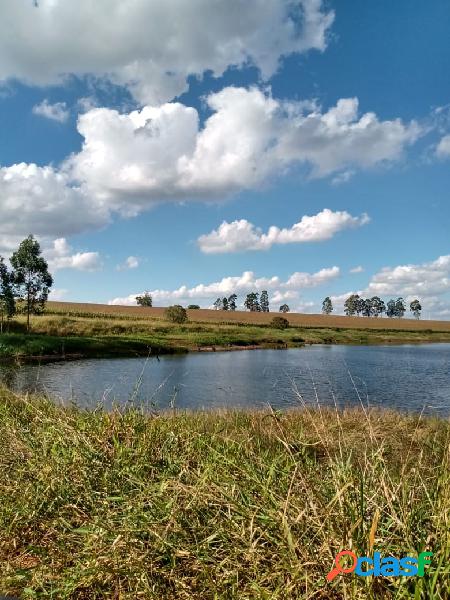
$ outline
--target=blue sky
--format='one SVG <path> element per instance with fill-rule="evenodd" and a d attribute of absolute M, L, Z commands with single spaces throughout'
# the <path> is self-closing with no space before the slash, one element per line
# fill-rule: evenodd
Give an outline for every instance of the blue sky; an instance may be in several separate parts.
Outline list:
<path fill-rule="evenodd" d="M 273 310 L 286 301 L 293 310 L 319 312 L 322 299 L 331 294 L 338 313 L 348 293 L 422 299 L 425 317 L 450 318 L 450 80 L 449 7 L 446 1 L 321 2 L 317 0 L 229 0 L 212 4 L 206 0 L 138 0 L 81 1 L 41 0 L 37 9 L 29 0 L 6 0 L 0 7 L 0 251 L 6 257 L 29 232 L 36 235 L 55 275 L 55 298 L 77 301 L 133 303 L 135 295 L 149 289 L 157 306 L 178 302 L 210 306 L 216 297 L 237 292 L 241 303 L 247 292 L 268 288 Z"/>

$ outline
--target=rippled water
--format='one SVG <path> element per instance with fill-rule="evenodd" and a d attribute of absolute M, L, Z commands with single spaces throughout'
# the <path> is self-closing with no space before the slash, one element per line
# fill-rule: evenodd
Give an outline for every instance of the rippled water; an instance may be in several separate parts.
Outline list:
<path fill-rule="evenodd" d="M 145 403 L 162 409 L 174 405 L 179 408 L 260 407 L 269 403 L 276 409 L 305 403 L 346 406 L 365 404 L 431 413 L 450 416 L 450 343 L 409 346 L 314 346 L 297 349 L 201 353 L 145 359 L 95 359 L 16 367 L 0 365 L 0 379 L 16 390 L 44 391 L 53 397 L 67 401 L 73 400 L 84 406 L 94 406 L 100 402 L 109 408 L 114 403 Z"/>

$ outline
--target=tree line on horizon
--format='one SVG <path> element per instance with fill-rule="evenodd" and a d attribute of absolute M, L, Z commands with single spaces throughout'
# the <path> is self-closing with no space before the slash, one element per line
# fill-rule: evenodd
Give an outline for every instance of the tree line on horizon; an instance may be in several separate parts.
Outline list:
<path fill-rule="evenodd" d="M 267 290 L 264 290 L 260 293 L 256 292 L 247 293 L 244 303 L 245 308 L 251 312 L 270 312 L 269 296 Z M 238 297 L 236 294 L 232 294 L 228 297 L 217 298 L 213 305 L 215 310 L 232 311 L 236 311 L 237 307 L 236 301 Z M 153 300 L 151 294 L 147 291 L 136 297 L 136 301 L 137 305 L 145 307 L 153 307 Z M 279 307 L 279 312 L 286 313 L 290 311 L 290 307 L 286 304 L 284 304 Z M 200 305 L 196 304 L 190 304 L 186 307 L 191 310 L 200 309 Z"/>
<path fill-rule="evenodd" d="M 267 290 L 263 290 L 260 292 L 251 292 L 247 294 L 244 303 L 245 308 L 251 312 L 270 312 L 270 307 L 269 296 Z M 235 293 L 228 297 L 217 298 L 214 304 L 214 310 L 235 311 L 237 306 L 236 304 L 237 296 Z M 291 311 L 287 304 L 280 305 L 279 312 L 285 313 Z"/>
<path fill-rule="evenodd" d="M 377 296 L 365 299 L 356 294 L 351 294 L 346 300 L 344 304 L 344 311 L 347 316 L 352 316 L 379 317 L 385 314 L 389 318 L 403 318 L 406 311 L 406 304 L 403 298 L 391 299 L 386 303 Z M 417 298 L 410 302 L 409 308 L 416 319 L 420 319 L 422 308 L 421 303 Z M 333 307 L 331 299 L 328 295 L 322 303 L 322 314 L 331 314 Z"/>
<path fill-rule="evenodd" d="M 365 299 L 356 294 L 351 294 L 344 303 L 344 311 L 347 316 L 354 316 L 379 317 L 385 314 L 390 318 L 396 317 L 401 319 L 406 311 L 406 305 L 403 298 L 391 299 L 386 303 L 377 296 Z M 260 292 L 251 292 L 246 295 L 244 303 L 245 308 L 251 312 L 270 312 L 270 307 L 269 296 L 267 290 L 263 290 Z M 237 307 L 236 303 L 238 296 L 234 293 L 227 297 L 218 297 L 213 305 L 215 310 L 230 311 L 236 311 Z M 148 291 L 143 294 L 136 297 L 137 305 L 151 307 L 153 303 L 152 298 Z M 415 318 L 419 319 L 421 315 L 422 307 L 419 300 L 415 299 L 410 303 L 409 308 Z M 322 301 L 322 313 L 328 315 L 332 313 L 334 309 L 331 298 L 328 296 Z M 284 313 L 290 312 L 290 307 L 286 304 L 282 304 L 279 308 L 279 312 Z M 198 304 L 191 304 L 186 307 L 192 310 L 201 308 Z"/>
<path fill-rule="evenodd" d="M 48 264 L 42 256 L 39 242 L 30 234 L 26 239 L 21 242 L 18 248 L 12 255 L 9 261 L 12 269 L 9 269 L 4 258 L 0 255 L 0 333 L 3 333 L 4 320 L 9 320 L 17 312 L 25 313 L 27 317 L 27 332 L 30 328 L 30 315 L 40 313 L 44 309 L 53 281 L 52 277 L 48 270 Z"/>

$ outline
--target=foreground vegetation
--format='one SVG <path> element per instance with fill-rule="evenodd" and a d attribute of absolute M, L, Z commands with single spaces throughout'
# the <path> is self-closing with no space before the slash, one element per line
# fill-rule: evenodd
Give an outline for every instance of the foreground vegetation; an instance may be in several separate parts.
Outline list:
<path fill-rule="evenodd" d="M 286 599 L 320 598 L 351 599 L 400 598 L 447 599 L 450 579 L 450 422 L 388 412 L 301 410 L 283 413 L 253 412 L 146 414 L 135 408 L 108 413 L 59 407 L 44 398 L 17 396 L 0 387 L 0 593 L 21 594 L 22 598 L 91 599 Z M 375 551 L 398 557 L 433 551 L 432 564 L 423 577 L 373 578 L 342 574 L 329 584 L 324 580 L 338 551 L 351 548 L 357 555 L 371 555 Z"/>
<path fill-rule="evenodd" d="M 136 315 L 71 313 L 67 314 L 58 313 L 35 316 L 30 318 L 31 334 L 27 334 L 25 316 L 18 316 L 8 324 L 9 333 L 0 336 L 0 358 L 20 358 L 137 356 L 187 351 L 256 348 L 274 348 L 297 347 L 307 344 L 324 343 L 373 344 L 382 343 L 409 343 L 441 341 L 450 342 L 450 331 L 343 328 L 339 327 L 312 327 L 292 325 L 285 329 L 276 328 L 270 323 L 246 323 L 194 321 L 195 313 L 204 311 L 190 311 L 190 321 L 182 324 L 172 323 L 164 319 L 164 312 L 159 316 Z"/>

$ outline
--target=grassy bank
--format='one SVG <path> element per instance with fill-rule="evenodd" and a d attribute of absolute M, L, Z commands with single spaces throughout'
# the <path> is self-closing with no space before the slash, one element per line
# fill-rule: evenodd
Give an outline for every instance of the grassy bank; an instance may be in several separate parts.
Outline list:
<path fill-rule="evenodd" d="M 47 314 L 31 318 L 32 336 L 25 335 L 25 317 L 18 317 L 10 326 L 12 334 L 0 336 L 0 357 L 53 356 L 73 355 L 88 356 L 128 356 L 145 355 L 149 352 L 161 354 L 167 352 L 249 348 L 292 347 L 318 343 L 332 344 L 337 343 L 360 344 L 411 343 L 446 341 L 450 343 L 450 331 L 380 329 L 310 327 L 292 326 L 284 330 L 273 328 L 268 324 L 234 323 L 191 321 L 182 325 L 174 324 L 157 317 L 141 317 L 110 314 L 93 314 L 89 316 Z"/>
<path fill-rule="evenodd" d="M 63 335 L 52 335 L 34 332 L 30 334 L 14 333 L 0 335 L 0 359 L 25 359 L 29 358 L 47 360 L 54 358 L 67 359 L 89 357 L 95 357 L 146 356 L 150 354 L 160 354 L 176 352 L 179 348 L 163 345 L 159 346 L 151 339 L 142 339 L 125 336 L 86 336 L 74 334 L 69 336 Z"/>
<path fill-rule="evenodd" d="M 91 599 L 292 599 L 320 598 L 351 599 L 400 598 L 447 599 L 450 579 L 450 422 L 385 412 L 315 410 L 275 414 L 269 412 L 181 413 L 147 416 L 136 410 L 108 413 L 63 409 L 42 398 L 16 396 L 0 387 L 0 593 L 22 594 L 24 598 Z M 428 550 L 435 554 L 424 578 L 398 578 L 339 576 L 330 584 L 324 581 L 337 551 L 350 548 L 358 555 L 369 555 L 377 550 L 386 555 L 402 556 Z"/>

